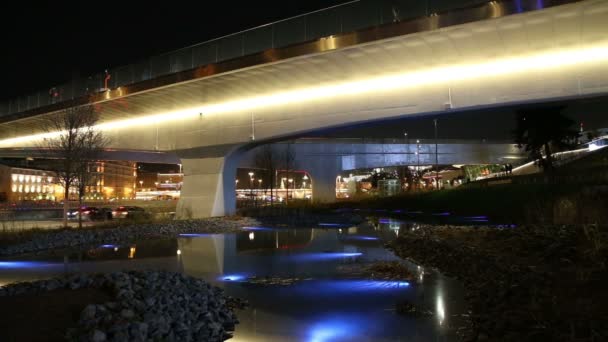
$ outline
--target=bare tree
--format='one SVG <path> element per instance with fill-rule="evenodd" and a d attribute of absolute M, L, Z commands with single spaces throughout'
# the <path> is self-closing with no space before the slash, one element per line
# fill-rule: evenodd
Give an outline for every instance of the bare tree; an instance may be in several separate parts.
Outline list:
<path fill-rule="evenodd" d="M 290 187 L 289 182 L 291 172 L 294 168 L 295 160 L 295 152 L 292 146 L 291 146 L 293 142 L 292 141 L 288 141 L 283 155 L 284 165 L 287 175 L 287 181 L 286 186 L 287 190 L 286 199 L 285 197 L 286 204 L 288 203 Z M 295 185 L 295 180 L 294 183 Z"/>
<path fill-rule="evenodd" d="M 69 108 L 61 112 L 46 117 L 41 121 L 42 129 L 49 133 L 54 133 L 51 137 L 44 138 L 40 147 L 47 152 L 53 153 L 58 159 L 52 170 L 56 173 L 59 183 L 64 189 L 63 223 L 67 227 L 67 215 L 70 197 L 70 189 L 79 184 L 79 178 L 82 174 L 83 164 L 91 158 L 100 150 L 103 144 L 95 145 L 104 140 L 100 132 L 95 131 L 94 126 L 98 120 L 98 115 L 91 104 L 82 106 Z"/>
<path fill-rule="evenodd" d="M 267 183 L 270 187 L 271 205 L 272 207 L 274 203 L 274 192 L 273 194 L 274 186 L 276 181 L 275 177 L 280 164 L 280 158 L 273 148 L 273 145 L 265 145 L 255 154 L 255 163 L 256 167 L 266 170 L 268 172 L 269 178 Z"/>
<path fill-rule="evenodd" d="M 105 138 L 101 132 L 93 129 L 92 126 L 88 126 L 82 133 L 82 138 L 79 150 L 79 157 L 76 163 L 76 183 L 78 192 L 79 208 L 83 206 L 83 199 L 86 193 L 87 188 L 95 184 L 99 174 L 95 170 L 97 162 L 104 147 L 107 147 L 109 141 Z M 79 228 L 82 227 L 82 216 L 79 209 Z M 98 116 L 94 111 L 91 115 L 96 116 L 95 123 L 97 120 Z"/>

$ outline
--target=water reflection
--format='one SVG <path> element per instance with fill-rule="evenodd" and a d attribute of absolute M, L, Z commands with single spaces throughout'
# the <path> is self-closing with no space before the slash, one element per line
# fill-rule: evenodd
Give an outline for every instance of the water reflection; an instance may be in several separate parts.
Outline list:
<path fill-rule="evenodd" d="M 378 280 L 364 279 L 359 275 L 341 271 L 344 267 L 354 267 L 378 260 L 388 261 L 398 259 L 382 247 L 383 242 L 393 238 L 404 229 L 414 229 L 413 224 L 388 219 L 381 222 L 363 224 L 355 227 L 292 229 L 273 230 L 265 227 L 248 227 L 238 234 L 188 234 L 176 239 L 112 246 L 102 246 L 86 251 L 66 251 L 47 255 L 37 260 L 12 260 L 0 261 L 0 283 L 49 277 L 67 272 L 108 272 L 126 269 L 159 269 L 182 272 L 205 279 L 224 288 L 229 295 L 245 298 L 251 303 L 251 307 L 239 313 L 240 324 L 237 328 L 233 341 L 423 341 L 429 340 L 446 341 L 454 339 L 453 322 L 446 312 L 456 313 L 464 310 L 462 287 L 454 281 L 435 274 L 427 277 L 424 268 L 410 263 L 405 263 L 415 277 L 411 279 L 393 280 Z M 418 318 L 396 315 L 393 304 L 401 300 L 406 300 L 436 314 L 432 317 Z M 287 286 L 268 285 L 264 283 L 252 283 L 251 279 L 299 279 Z M 64 256 L 69 260 L 66 269 L 61 261 Z"/>

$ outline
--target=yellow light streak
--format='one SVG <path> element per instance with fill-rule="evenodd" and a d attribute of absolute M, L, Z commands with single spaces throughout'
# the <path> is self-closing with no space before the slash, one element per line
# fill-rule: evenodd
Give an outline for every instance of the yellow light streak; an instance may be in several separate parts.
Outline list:
<path fill-rule="evenodd" d="M 521 74 L 537 71 L 552 71 L 592 63 L 608 61 L 608 44 L 598 44 L 593 46 L 567 49 L 546 51 L 542 53 L 506 58 L 500 58 L 490 61 L 454 65 L 431 68 L 415 71 L 406 71 L 394 74 L 352 81 L 298 89 L 244 98 L 168 112 L 142 116 L 129 119 L 107 122 L 94 126 L 98 130 L 107 131 L 157 124 L 177 120 L 197 117 L 201 112 L 206 116 L 268 108 L 277 106 L 338 98 L 348 96 L 379 93 L 384 92 L 452 82 L 494 78 L 498 76 Z M 62 132 L 50 132 L 0 140 L 0 146 L 15 146 L 20 144 L 59 136 Z"/>

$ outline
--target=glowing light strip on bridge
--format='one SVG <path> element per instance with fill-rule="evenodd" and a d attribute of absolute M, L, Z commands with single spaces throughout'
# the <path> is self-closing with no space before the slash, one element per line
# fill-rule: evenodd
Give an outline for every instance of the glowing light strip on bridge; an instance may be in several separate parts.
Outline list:
<path fill-rule="evenodd" d="M 589 47 L 582 47 L 563 50 L 556 50 L 524 56 L 498 59 L 488 62 L 454 65 L 376 77 L 354 81 L 299 89 L 240 99 L 158 114 L 142 116 L 135 118 L 102 123 L 96 126 L 97 129 L 108 131 L 136 126 L 150 125 L 187 118 L 193 118 L 202 113 L 208 115 L 244 111 L 283 105 L 322 100 L 347 96 L 378 93 L 384 91 L 396 90 L 450 82 L 489 78 L 499 76 L 525 73 L 535 71 L 548 71 L 580 65 L 593 62 L 604 62 L 608 60 L 608 45 L 601 44 Z M 9 146 L 59 136 L 62 132 L 50 132 L 0 140 L 0 146 Z"/>

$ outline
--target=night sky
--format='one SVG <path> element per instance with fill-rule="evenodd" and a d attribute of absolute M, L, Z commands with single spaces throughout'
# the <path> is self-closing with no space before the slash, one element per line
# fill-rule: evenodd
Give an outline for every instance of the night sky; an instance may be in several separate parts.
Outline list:
<path fill-rule="evenodd" d="M 35 3 L 25 1 L 0 3 L 0 31 L 2 46 L 0 61 L 3 68 L 0 99 L 5 99 L 48 88 L 68 81 L 75 76 L 87 76 L 111 67 L 133 63 L 143 58 L 180 48 L 260 25 L 345 2 L 336 0 L 276 1 L 202 1 L 172 1 L 167 2 L 109 1 L 83 1 L 72 4 L 61 1 Z"/>

